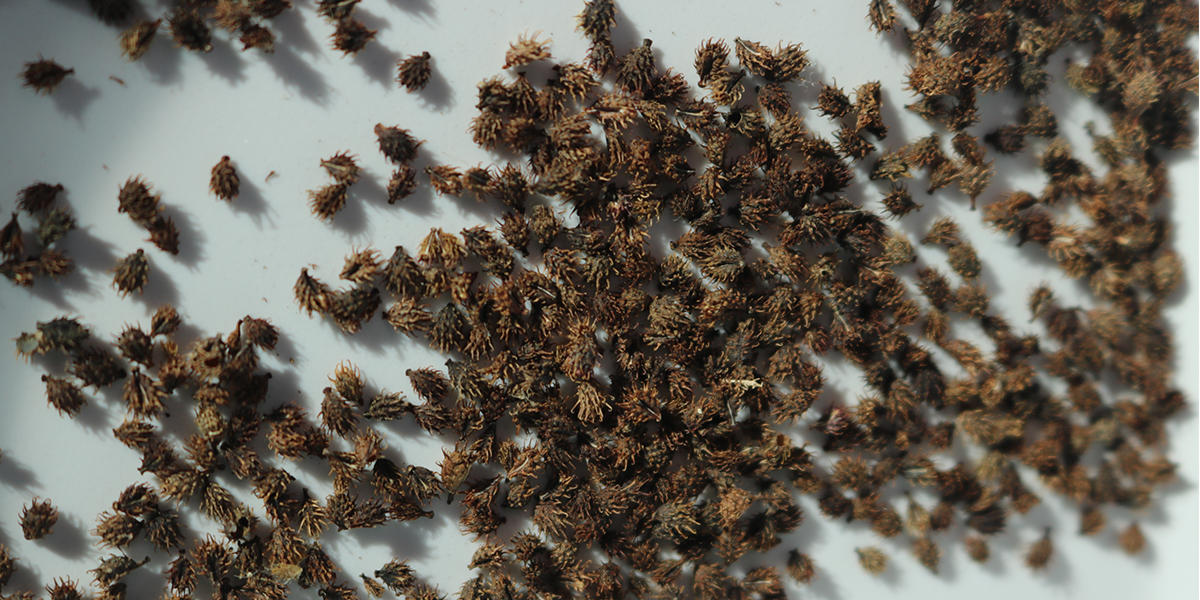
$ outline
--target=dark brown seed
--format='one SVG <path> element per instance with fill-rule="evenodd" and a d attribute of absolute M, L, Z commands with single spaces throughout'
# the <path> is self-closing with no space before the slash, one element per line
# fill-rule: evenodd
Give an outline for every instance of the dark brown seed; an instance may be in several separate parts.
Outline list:
<path fill-rule="evenodd" d="M 225 155 L 211 170 L 210 183 L 210 191 L 219 198 L 228 202 L 237 197 L 239 190 L 239 178 L 229 156 Z"/>
<path fill-rule="evenodd" d="M 409 56 L 398 63 L 397 83 L 405 88 L 410 92 L 414 92 L 424 88 L 430 79 L 431 75 L 431 56 L 429 52 L 422 53 Z"/>
<path fill-rule="evenodd" d="M 50 94 L 59 86 L 68 75 L 74 73 L 74 69 L 65 68 L 52 60 L 41 59 L 37 61 L 26 63 L 21 75 L 25 86 L 33 89 L 39 93 Z"/>
<path fill-rule="evenodd" d="M 114 269 L 113 283 L 122 297 L 132 292 L 141 293 L 148 279 L 149 267 L 148 260 L 143 250 L 140 249 L 120 260 Z"/>
<path fill-rule="evenodd" d="M 58 520 L 58 511 L 49 500 L 40 500 L 35 498 L 31 505 L 22 508 L 19 520 L 23 535 L 26 540 L 34 540 L 39 539 L 49 534 Z"/>
<path fill-rule="evenodd" d="M 131 61 L 139 60 L 148 52 L 157 32 L 162 19 L 157 19 L 153 21 L 141 20 L 122 32 L 119 39 L 122 52 L 127 59 Z"/>

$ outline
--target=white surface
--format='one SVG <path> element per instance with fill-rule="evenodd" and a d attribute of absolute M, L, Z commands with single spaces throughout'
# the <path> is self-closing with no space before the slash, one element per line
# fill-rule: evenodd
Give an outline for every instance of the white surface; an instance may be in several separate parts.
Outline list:
<path fill-rule="evenodd" d="M 428 142 L 420 149 L 426 159 L 466 166 L 495 160 L 471 144 L 466 128 L 475 111 L 475 83 L 499 72 L 508 41 L 529 30 L 549 35 L 556 58 L 580 60 L 586 45 L 573 28 L 579 2 L 478 3 L 465 0 L 368 0 L 363 21 L 381 31 L 360 56 L 346 59 L 326 46 L 331 27 L 317 19 L 308 0 L 272 23 L 279 36 L 276 54 L 240 53 L 223 42 L 207 57 L 176 50 L 163 35 L 140 64 L 123 62 L 114 30 L 95 21 L 81 1 L 50 2 L 5 2 L 0 8 L 0 137 L 3 142 L 0 197 L 5 216 L 18 190 L 36 180 L 63 183 L 81 229 L 68 235 L 67 249 L 85 269 L 62 282 L 39 281 L 31 291 L 0 282 L 0 339 L 7 340 L 60 313 L 75 314 L 101 334 L 112 336 L 126 323 L 146 323 L 159 302 L 176 302 L 193 333 L 227 331 L 246 313 L 275 321 L 285 337 L 272 367 L 271 404 L 296 397 L 315 411 L 328 375 L 342 358 L 358 363 L 374 387 L 409 392 L 405 368 L 443 363 L 440 357 L 395 335 L 378 317 L 354 338 L 299 313 L 290 290 L 301 266 L 314 265 L 313 274 L 332 283 L 351 247 L 414 247 L 430 226 L 456 231 L 471 224 L 495 222 L 495 211 L 420 191 L 403 205 L 387 206 L 383 189 L 390 169 L 376 149 L 373 124 L 403 125 Z M 818 577 L 806 594 L 824 598 L 866 598 L 899 592 L 901 597 L 996 599 L 1027 598 L 1197 598 L 1197 421 L 1194 407 L 1169 427 L 1171 451 L 1184 479 L 1147 515 L 1138 515 L 1150 544 L 1146 555 L 1133 560 L 1117 551 L 1112 530 L 1093 539 L 1078 537 L 1076 510 L 1039 510 L 993 541 L 993 559 L 984 567 L 968 561 L 960 543 L 945 542 L 941 576 L 930 575 L 903 548 L 823 518 L 806 499 L 807 520 L 780 548 L 800 547 L 817 561 Z M 76 422 L 62 418 L 45 405 L 38 367 L 5 358 L 0 361 L 0 449 L 0 538 L 22 561 L 14 590 L 66 574 L 87 581 L 96 555 L 87 532 L 123 487 L 137 478 L 137 458 L 109 435 L 119 416 L 112 403 L 97 399 Z M 810 51 L 809 81 L 834 80 L 847 89 L 876 78 L 883 82 L 888 149 L 927 132 L 927 125 L 904 111 L 904 57 L 895 41 L 878 38 L 867 27 L 865 1 L 622 3 L 616 36 L 618 53 L 645 36 L 653 39 L 662 67 L 671 66 L 694 82 L 691 53 L 702 39 L 713 37 L 802 42 Z M 420 574 L 450 593 L 466 578 L 472 543 L 458 533 L 456 511 L 440 505 L 438 519 L 325 537 L 347 575 L 370 572 L 394 556 L 409 559 Z M 1067 295 L 1074 289 L 1055 272 L 1042 272 L 1013 242 L 983 228 L 963 197 L 950 194 L 918 199 L 926 209 L 900 223 L 912 235 L 940 215 L 955 216 L 986 261 L 986 281 L 1013 324 L 1025 323 L 1024 297 L 1043 277 Z M 1167 314 L 1178 337 L 1178 382 L 1193 405 L 1197 400 L 1197 165 L 1194 152 L 1173 157 L 1171 215 L 1190 278 Z M 127 177 L 141 173 L 161 192 L 166 211 L 181 225 L 182 253 L 175 258 L 150 247 L 142 231 L 116 209 L 116 189 Z M 368 171 L 331 227 L 308 212 L 305 191 L 326 182 L 317 160 L 344 148 L 357 154 Z M 107 272 L 117 258 L 139 247 L 147 248 L 152 264 L 151 284 L 144 296 L 118 299 Z M 66 516 L 49 538 L 37 543 L 22 540 L 15 516 L 33 495 L 51 496 Z M 40 54 L 77 70 L 53 97 L 37 96 L 16 81 L 22 64 Z M 394 59 L 427 50 L 434 56 L 434 80 L 424 94 L 409 94 L 392 84 Z M 408 462 L 434 467 L 443 443 L 403 426 L 389 431 L 389 442 Z M 242 177 L 242 195 L 231 207 L 208 195 L 209 169 L 223 153 L 232 156 Z M 1080 155 L 1088 155 L 1082 124 L 1097 115 L 1069 96 L 1054 96 L 1051 102 Z M 1059 552 L 1049 572 L 1034 576 L 1022 565 L 1023 548 L 1051 523 Z M 886 576 L 871 579 L 856 564 L 853 547 L 880 544 L 893 560 Z M 1030 162 L 998 160 L 1001 172 L 981 203 L 1001 189 L 1041 188 L 1036 176 L 1011 174 Z M 1020 105 L 999 97 L 986 103 L 985 123 L 1005 122 Z M 809 113 L 810 127 L 828 132 L 826 121 Z M 308 482 L 323 472 L 292 470 Z M 1110 510 L 1110 523 L 1125 523 L 1128 517 Z M 800 94 L 810 107 L 814 86 Z"/>

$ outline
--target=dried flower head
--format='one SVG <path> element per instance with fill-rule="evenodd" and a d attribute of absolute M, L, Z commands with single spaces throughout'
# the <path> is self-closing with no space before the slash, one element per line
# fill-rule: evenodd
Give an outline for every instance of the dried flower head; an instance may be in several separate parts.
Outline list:
<path fill-rule="evenodd" d="M 428 51 L 412 55 L 398 62 L 397 67 L 398 72 L 396 82 L 410 92 L 414 92 L 424 88 L 430 79 L 431 75 L 431 55 Z"/>
<path fill-rule="evenodd" d="M 229 202 L 238 196 L 240 182 L 238 175 L 229 156 L 226 155 L 212 168 L 209 187 L 213 194 L 219 198 Z"/>

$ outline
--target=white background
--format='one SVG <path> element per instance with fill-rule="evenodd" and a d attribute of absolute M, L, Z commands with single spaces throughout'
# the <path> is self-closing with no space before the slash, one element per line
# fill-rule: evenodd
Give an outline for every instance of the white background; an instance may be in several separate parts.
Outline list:
<path fill-rule="evenodd" d="M 296 399 L 315 410 L 328 375 L 340 360 L 350 359 L 364 370 L 372 387 L 409 392 L 405 368 L 442 365 L 443 359 L 391 332 L 378 318 L 353 338 L 297 311 L 290 289 L 302 265 L 332 284 L 350 248 L 414 247 L 432 225 L 451 231 L 496 220 L 495 210 L 420 190 L 400 206 L 383 202 L 388 167 L 374 143 L 373 124 L 401 125 L 426 140 L 419 165 L 434 161 L 464 166 L 496 160 L 472 145 L 466 127 L 475 110 L 475 83 L 500 72 L 507 43 L 521 33 L 542 31 L 558 59 L 581 60 L 586 45 L 573 28 L 580 3 L 555 1 L 367 0 L 359 12 L 380 35 L 360 56 L 347 58 L 328 48 L 329 25 L 319 20 L 306 0 L 270 24 L 280 37 L 274 55 L 236 52 L 221 33 L 213 53 L 202 56 L 176 49 L 164 35 L 138 64 L 121 59 L 114 30 L 93 19 L 82 0 L 0 3 L 0 212 L 6 216 L 18 190 L 36 180 L 61 182 L 82 229 L 68 234 L 65 247 L 81 269 L 62 281 L 39 281 L 31 291 L 0 282 L 0 339 L 8 340 L 61 313 L 75 315 L 110 340 L 126 322 L 146 324 L 159 303 L 174 302 L 189 325 L 183 336 L 226 332 L 245 314 L 272 319 L 284 334 L 276 355 L 265 362 L 275 371 L 269 404 Z M 1150 548 L 1135 560 L 1116 550 L 1113 528 L 1094 538 L 1079 537 L 1077 510 L 1064 510 L 1054 497 L 993 540 L 993 560 L 981 567 L 965 558 L 958 529 L 934 538 L 945 541 L 941 575 L 931 576 L 903 547 L 821 517 L 805 498 L 807 519 L 769 560 L 796 546 L 814 557 L 819 573 L 807 593 L 820 598 L 865 598 L 887 593 L 935 598 L 1197 598 L 1197 422 L 1195 408 L 1169 426 L 1171 455 L 1183 476 L 1146 515 L 1109 511 L 1111 524 L 1141 520 Z M 45 404 L 40 365 L 0 359 L 0 538 L 22 561 L 12 588 L 40 586 L 59 574 L 87 580 L 96 558 L 89 529 L 125 485 L 138 479 L 136 456 L 112 438 L 109 430 L 120 421 L 116 391 L 93 402 L 76 421 L 61 418 Z M 706 37 L 802 42 L 814 63 L 796 92 L 801 105 L 812 106 L 818 81 L 835 81 L 848 90 L 869 80 L 883 81 L 888 149 L 926 133 L 929 127 L 903 109 L 905 60 L 899 38 L 879 38 L 867 28 L 866 2 L 626 2 L 620 5 L 616 38 L 618 53 L 650 36 L 660 61 L 694 80 L 692 50 Z M 438 504 L 438 518 L 324 538 L 347 575 L 370 572 L 393 557 L 408 559 L 431 582 L 452 593 L 467 576 L 472 543 L 458 533 L 455 508 Z M 1065 297 L 1084 302 L 1077 287 L 1036 259 L 1037 253 L 983 227 L 962 196 L 952 192 L 918 199 L 926 208 L 898 224 L 916 237 L 939 215 L 955 216 L 986 261 L 984 281 L 997 296 L 995 304 L 1017 327 L 1026 327 L 1025 296 L 1043 279 Z M 1197 160 L 1191 152 L 1172 155 L 1169 210 L 1189 278 L 1166 313 L 1178 338 L 1177 382 L 1192 403 L 1197 401 Z M 115 210 L 118 185 L 141 173 L 161 192 L 166 212 L 181 226 L 182 252 L 175 258 L 150 247 L 138 226 Z M 318 160 L 342 148 L 358 154 L 367 172 L 332 225 L 318 221 L 308 211 L 305 191 L 326 183 Z M 146 294 L 121 300 L 109 284 L 115 259 L 145 247 L 153 266 Z M 36 495 L 51 497 L 65 514 L 52 535 L 39 542 L 23 541 L 16 520 L 20 507 Z M 51 98 L 19 86 L 21 64 L 41 54 L 77 71 Z M 409 462 L 435 468 L 444 442 L 404 425 L 387 430 L 388 442 Z M 1099 117 L 1087 104 L 1065 92 L 1048 98 L 1079 156 L 1090 156 L 1083 123 Z M 434 79 L 424 92 L 410 95 L 392 83 L 395 59 L 428 49 L 434 57 Z M 209 168 L 228 153 L 242 175 L 242 195 L 230 207 L 207 193 Z M 1028 157 L 998 160 L 999 174 L 981 202 L 1009 189 L 1041 189 Z M 1021 554 L 1046 526 L 1053 526 L 1059 552 L 1048 571 L 1034 576 L 1022 565 Z M 864 575 L 852 549 L 873 543 L 889 553 L 893 565 L 881 579 Z M 1012 121 L 1020 105 L 1008 95 L 988 99 L 984 127 Z M 322 491 L 323 467 L 313 462 L 289 470 Z M 860 377 L 832 370 L 831 386 L 852 393 Z M 828 133 L 828 123 L 810 112 L 810 127 Z M 945 258 L 922 250 L 922 258 L 935 263 Z M 1064 55 L 1054 56 L 1054 70 L 1061 72 Z M 160 585 L 144 573 L 135 582 Z"/>

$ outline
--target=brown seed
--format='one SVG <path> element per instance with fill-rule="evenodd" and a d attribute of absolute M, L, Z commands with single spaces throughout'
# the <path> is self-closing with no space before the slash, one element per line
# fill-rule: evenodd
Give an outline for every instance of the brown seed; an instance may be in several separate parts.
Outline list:
<path fill-rule="evenodd" d="M 153 21 L 143 20 L 139 21 L 122 32 L 119 39 L 122 52 L 129 61 L 137 61 L 147 53 L 161 23 L 161 18 Z"/>
<path fill-rule="evenodd" d="M 229 156 L 225 155 L 211 170 L 210 185 L 210 191 L 220 199 L 230 202 L 237 197 L 239 190 L 239 178 Z"/>
<path fill-rule="evenodd" d="M 22 508 L 19 520 L 23 535 L 26 540 L 36 540 L 50 534 L 59 517 L 57 508 L 53 506 L 49 500 L 41 500 L 34 498 L 31 505 Z"/>
<path fill-rule="evenodd" d="M 424 88 L 430 79 L 431 75 L 431 55 L 427 51 L 419 54 L 411 55 L 397 63 L 397 83 L 405 88 L 410 92 L 414 92 Z"/>
<path fill-rule="evenodd" d="M 1134 555 L 1141 553 L 1145 547 L 1146 544 L 1144 536 L 1137 522 L 1133 522 L 1120 533 L 1118 540 L 1122 548 L 1127 554 Z"/>
<path fill-rule="evenodd" d="M 74 73 L 74 69 L 68 69 L 51 60 L 40 59 L 36 61 L 26 63 L 21 75 L 25 86 L 33 89 L 39 93 L 50 94 L 59 86 L 68 75 Z"/>
<path fill-rule="evenodd" d="M 139 249 L 133 253 L 120 260 L 113 270 L 113 283 L 122 297 L 132 292 L 141 293 L 148 279 L 149 267 L 148 260 L 143 250 Z"/>
<path fill-rule="evenodd" d="M 1048 528 L 1043 536 L 1028 549 L 1025 558 L 1025 563 L 1031 570 L 1038 571 L 1046 567 L 1053 555 L 1053 544 L 1050 537 L 1050 532 Z"/>

